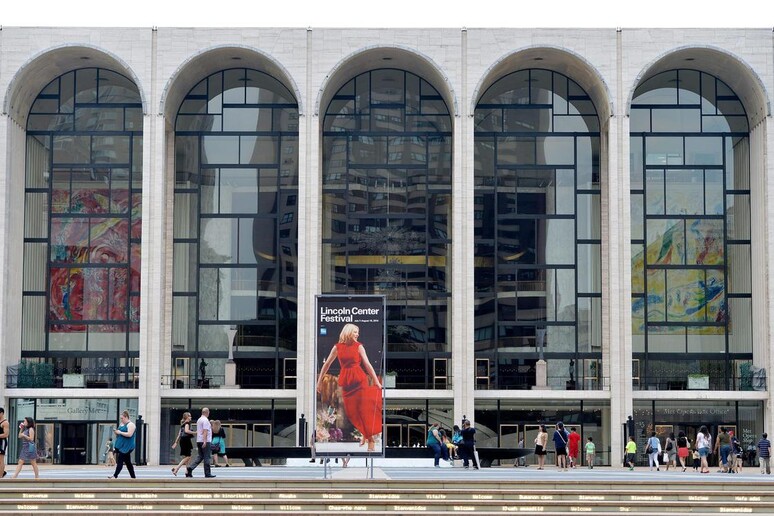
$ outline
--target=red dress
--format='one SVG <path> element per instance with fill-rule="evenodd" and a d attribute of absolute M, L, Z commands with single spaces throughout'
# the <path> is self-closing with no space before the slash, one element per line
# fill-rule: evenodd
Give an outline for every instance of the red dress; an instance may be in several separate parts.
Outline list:
<path fill-rule="evenodd" d="M 572 457 L 578 457 L 579 451 L 579 443 L 581 439 L 580 435 L 575 432 L 571 432 L 568 437 L 569 445 L 569 455 Z"/>
<path fill-rule="evenodd" d="M 356 429 L 367 439 L 382 432 L 382 390 L 373 385 L 369 385 L 368 378 L 361 365 L 362 361 L 359 352 L 360 342 L 354 342 L 350 344 L 337 343 L 336 348 L 341 370 L 338 379 L 338 384 L 341 388 L 346 416 Z"/>

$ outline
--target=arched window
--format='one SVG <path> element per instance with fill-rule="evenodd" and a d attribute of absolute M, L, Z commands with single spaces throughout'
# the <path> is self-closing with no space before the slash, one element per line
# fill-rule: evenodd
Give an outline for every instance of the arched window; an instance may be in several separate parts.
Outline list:
<path fill-rule="evenodd" d="M 630 149 L 631 161 L 632 328 L 635 371 L 643 387 L 685 389 L 690 375 L 709 376 L 711 389 L 739 389 L 735 383 L 743 363 L 752 360 L 749 131 L 745 110 L 734 92 L 720 80 L 701 71 L 680 69 L 661 73 L 643 82 L 635 92 L 632 105 Z"/>
<path fill-rule="evenodd" d="M 297 301 L 298 105 L 292 93 L 273 77 L 256 70 L 239 68 L 220 71 L 198 82 L 185 97 L 177 114 L 175 130 L 175 166 L 173 298 L 173 356 L 178 383 L 190 378 L 203 387 L 223 381 L 224 367 L 231 346 L 229 329 L 236 332 L 233 351 L 237 367 L 237 384 L 247 388 L 295 388 Z"/>
<path fill-rule="evenodd" d="M 346 83 L 335 95 L 325 113 L 323 139 L 323 251 L 322 289 L 323 293 L 384 294 L 387 298 L 388 320 L 387 340 L 388 344 L 387 370 L 397 372 L 398 387 L 445 387 L 450 350 L 446 332 L 450 287 L 447 283 L 451 241 L 449 230 L 451 199 L 452 127 L 448 109 L 439 92 L 423 79 L 406 71 L 394 69 L 377 69 L 361 74 Z"/>
<path fill-rule="evenodd" d="M 556 389 L 598 389 L 601 384 L 601 243 L 599 164 L 600 145 L 599 122 L 595 107 L 586 92 L 567 76 L 547 70 L 533 69 L 512 73 L 495 82 L 481 97 L 475 111 L 475 340 L 477 388 L 527 389 L 536 384 L 536 360 L 546 357 L 548 384 Z"/>
<path fill-rule="evenodd" d="M 86 68 L 69 72 L 55 79 L 42 90 L 33 104 L 28 119 L 25 201 L 22 357 L 44 357 L 56 366 L 57 376 L 69 372 L 83 373 L 87 382 L 99 380 L 99 386 L 112 387 L 129 380 L 122 374 L 129 374 L 130 358 L 138 356 L 140 308 L 140 259 L 143 113 L 138 89 L 127 77 L 106 69 Z"/>

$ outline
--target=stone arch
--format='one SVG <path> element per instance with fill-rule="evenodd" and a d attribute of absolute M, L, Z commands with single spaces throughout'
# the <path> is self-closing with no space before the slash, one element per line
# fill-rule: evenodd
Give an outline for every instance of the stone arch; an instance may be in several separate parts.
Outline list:
<path fill-rule="evenodd" d="M 597 69 L 583 57 L 576 53 L 564 48 L 545 46 L 535 46 L 521 49 L 503 56 L 492 64 L 485 72 L 476 86 L 471 97 L 470 113 L 474 112 L 480 98 L 487 89 L 503 77 L 513 72 L 530 68 L 542 68 L 563 74 L 574 81 L 586 91 L 594 103 L 600 118 L 600 123 L 603 127 L 614 112 L 610 91 L 608 86 Z"/>
<path fill-rule="evenodd" d="M 726 83 L 738 96 L 745 108 L 751 128 L 755 126 L 767 116 L 771 114 L 769 95 L 762 80 L 752 67 L 739 57 L 719 48 L 708 46 L 687 46 L 671 50 L 657 57 L 645 66 L 635 79 L 629 90 L 626 111 L 628 116 L 636 88 L 646 79 L 668 70 L 680 68 L 688 68 L 711 74 Z"/>
<path fill-rule="evenodd" d="M 452 116 L 456 116 L 458 112 L 456 96 L 449 80 L 438 65 L 429 57 L 414 50 L 400 46 L 385 46 L 381 45 L 364 48 L 350 54 L 334 66 L 324 80 L 319 90 L 314 109 L 315 113 L 319 115 L 321 110 L 325 109 L 338 90 L 356 75 L 375 68 L 394 68 L 411 72 L 427 81 L 436 88 L 446 103 Z"/>
<path fill-rule="evenodd" d="M 6 113 L 21 126 L 25 127 L 28 114 L 33 102 L 42 89 L 55 78 L 73 70 L 86 67 L 105 68 L 122 74 L 132 80 L 138 89 L 143 104 L 143 112 L 147 113 L 147 97 L 136 73 L 125 61 L 118 56 L 104 49 L 95 46 L 82 44 L 73 44 L 54 47 L 38 53 L 21 66 L 9 84 L 3 106 Z"/>
<path fill-rule="evenodd" d="M 288 71 L 281 63 L 271 56 L 257 49 L 245 46 L 223 45 L 206 49 L 186 59 L 175 71 L 169 79 L 162 93 L 159 111 L 171 125 L 174 120 L 178 109 L 183 99 L 193 86 L 210 75 L 226 68 L 250 68 L 266 73 L 284 85 L 295 97 L 299 107 L 299 115 L 304 113 L 303 97 L 296 82 Z"/>

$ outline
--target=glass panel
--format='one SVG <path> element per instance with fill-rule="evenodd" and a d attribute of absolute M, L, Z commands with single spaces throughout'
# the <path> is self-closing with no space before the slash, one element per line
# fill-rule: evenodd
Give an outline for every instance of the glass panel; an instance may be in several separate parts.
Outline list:
<path fill-rule="evenodd" d="M 700 109 L 659 109 L 655 108 L 651 110 L 652 114 L 652 132 L 699 132 L 701 129 L 701 116 Z M 648 130 L 644 128 L 640 130 Z"/>
<path fill-rule="evenodd" d="M 666 170 L 666 214 L 694 215 L 704 213 L 704 175 L 702 170 Z M 647 192 L 650 206 L 651 192 L 649 188 Z M 663 211 L 651 211 L 648 213 L 663 213 Z M 651 175 L 649 170 L 649 184 Z"/>
<path fill-rule="evenodd" d="M 679 137 L 657 137 L 654 136 L 646 138 L 646 165 L 679 165 L 683 164 L 683 138 Z"/>
<path fill-rule="evenodd" d="M 657 104 L 677 104 L 677 71 L 671 71 L 659 74 L 647 80 L 637 87 L 632 104 L 634 105 Z"/>
<path fill-rule="evenodd" d="M 597 239 L 601 238 L 601 216 L 600 195 L 578 195 L 578 218 L 577 222 L 578 226 L 578 239 Z"/>
<path fill-rule="evenodd" d="M 202 137 L 202 150 L 201 152 L 202 164 L 239 164 L 239 136 L 233 136 L 206 135 Z"/>
<path fill-rule="evenodd" d="M 647 264 L 670 265 L 685 264 L 685 225 L 683 221 L 678 219 L 652 219 L 646 220 L 647 244 Z"/>
<path fill-rule="evenodd" d="M 685 164 L 690 165 L 722 165 L 723 161 L 723 139 L 720 137 L 685 137 Z"/>
<path fill-rule="evenodd" d="M 750 195 L 728 195 L 726 198 L 726 226 L 728 233 L 727 237 L 731 240 L 750 240 Z"/>
<path fill-rule="evenodd" d="M 646 184 L 645 184 L 647 203 L 647 214 L 652 215 L 665 214 L 664 174 L 664 170 L 646 170 Z"/>
<path fill-rule="evenodd" d="M 723 221 L 715 219 L 697 219 L 693 220 L 689 219 L 686 223 L 688 229 L 686 243 L 686 263 L 690 265 L 720 265 L 724 262 L 723 239 Z"/>
<path fill-rule="evenodd" d="M 705 215 L 722 215 L 724 211 L 723 198 L 723 170 L 704 170 L 704 177 Z"/>
<path fill-rule="evenodd" d="M 751 294 L 752 271 L 751 264 L 751 252 L 749 244 L 742 244 L 738 245 L 727 245 L 728 256 L 727 258 L 729 274 L 729 279 L 728 287 L 729 293 L 740 294 Z"/>
<path fill-rule="evenodd" d="M 600 293 L 602 288 L 601 281 L 601 252 L 599 244 L 583 244 L 578 246 L 578 292 L 583 293 Z"/>
<path fill-rule="evenodd" d="M 643 196 L 638 194 L 639 195 L 631 194 L 631 204 L 630 208 L 631 212 L 631 238 L 634 240 L 640 240 L 644 238 L 643 207 Z"/>

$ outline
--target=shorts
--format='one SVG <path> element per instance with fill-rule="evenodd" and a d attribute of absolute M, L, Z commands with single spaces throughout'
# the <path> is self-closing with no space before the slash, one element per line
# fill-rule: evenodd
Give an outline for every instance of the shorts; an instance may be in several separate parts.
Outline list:
<path fill-rule="evenodd" d="M 556 455 L 559 456 L 566 456 L 567 454 L 567 449 L 564 447 L 559 447 L 561 448 L 556 448 Z"/>
<path fill-rule="evenodd" d="M 6 455 L 6 453 L 8 445 L 8 439 L 3 438 L 5 439 L 0 439 L 0 455 Z"/>
<path fill-rule="evenodd" d="M 710 453 L 709 452 L 710 449 L 707 447 L 703 447 L 698 450 L 700 457 L 705 457 L 709 456 Z"/>

